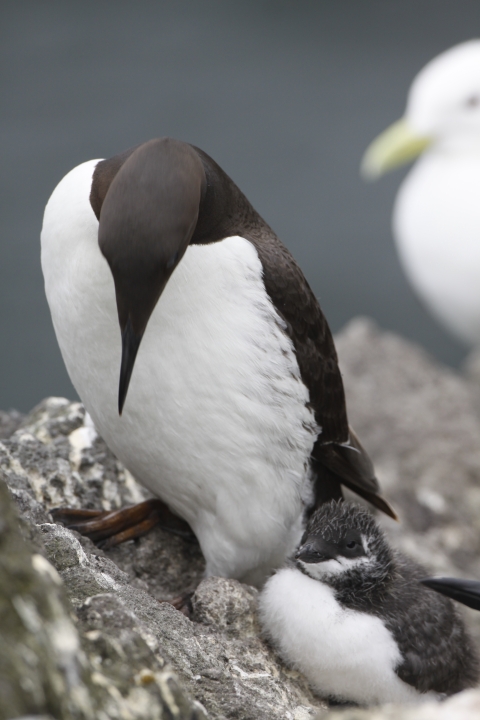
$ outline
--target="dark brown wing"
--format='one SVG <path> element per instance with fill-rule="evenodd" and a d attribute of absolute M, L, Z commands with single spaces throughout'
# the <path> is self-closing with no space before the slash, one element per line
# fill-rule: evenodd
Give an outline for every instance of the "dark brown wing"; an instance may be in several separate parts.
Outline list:
<path fill-rule="evenodd" d="M 340 482 L 393 518 L 398 519 L 392 508 L 379 494 L 379 487 L 371 460 L 354 432 L 348 425 L 344 388 L 332 335 L 318 302 L 296 262 L 274 234 L 263 229 L 255 244 L 264 268 L 264 280 L 267 291 L 275 307 L 286 323 L 288 333 L 294 345 L 302 378 L 310 393 L 310 403 L 321 431 L 312 454 L 312 464 L 316 477 L 315 489 L 316 505 L 342 496 Z"/>
<path fill-rule="evenodd" d="M 347 442 L 349 437 L 344 391 L 334 343 L 328 324 L 312 291 L 300 268 L 290 253 L 227 174 L 202 150 L 194 148 L 203 162 L 207 183 L 206 191 L 201 203 L 197 225 L 191 243 L 208 243 L 237 234 L 250 240 L 255 246 L 263 267 L 265 288 L 276 309 L 286 324 L 286 331 L 294 345 L 302 378 L 310 393 L 310 405 L 314 411 L 317 423 L 322 429 L 322 442 Z"/>
<path fill-rule="evenodd" d="M 310 403 L 321 431 L 312 454 L 312 466 L 316 476 L 316 504 L 328 500 L 343 497 L 340 484 L 344 484 L 391 516 L 396 518 L 394 511 L 378 494 L 379 487 L 369 457 L 348 425 L 344 390 L 335 347 L 330 329 L 316 298 L 296 261 L 268 225 L 258 214 L 237 186 L 211 158 L 198 148 L 194 148 L 203 162 L 207 181 L 207 190 L 202 200 L 197 226 L 192 239 L 193 243 L 211 242 L 236 234 L 249 239 L 255 246 L 263 266 L 265 287 L 277 311 L 286 323 L 286 331 L 293 343 L 302 379 L 309 391 Z"/>
<path fill-rule="evenodd" d="M 331 331 L 316 299 L 301 270 L 289 252 L 272 232 L 263 231 L 260 238 L 252 237 L 263 265 L 265 287 L 277 311 L 285 321 L 288 334 L 293 342 L 302 378 L 310 393 L 310 405 L 314 411 L 317 424 L 321 427 L 322 443 L 333 442 L 343 443 L 348 441 L 349 433 L 343 384 Z"/>
<path fill-rule="evenodd" d="M 331 483 L 339 482 L 397 521 L 398 517 L 388 502 L 379 494 L 380 490 L 372 462 L 352 428 L 349 428 L 350 435 L 347 443 L 340 444 L 336 443 L 322 444 L 320 435 L 312 454 L 312 461 L 315 465 L 317 478 L 316 501 L 317 505 L 330 498 L 324 496 L 325 492 L 323 488 L 328 477 Z"/>

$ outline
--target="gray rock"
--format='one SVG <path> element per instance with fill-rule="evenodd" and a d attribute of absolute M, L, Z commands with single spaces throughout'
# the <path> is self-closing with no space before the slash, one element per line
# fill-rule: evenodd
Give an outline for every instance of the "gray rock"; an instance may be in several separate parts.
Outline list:
<path fill-rule="evenodd" d="M 465 359 L 463 365 L 463 372 L 467 381 L 476 384 L 477 386 L 480 385 L 480 347 L 474 347 L 469 353 Z"/>
<path fill-rule="evenodd" d="M 148 590 L 157 600 L 169 600 L 189 591 L 193 591 L 203 577 L 205 566 L 204 558 L 197 543 L 189 543 L 175 535 L 160 528 L 156 528 L 135 544 L 127 543 L 119 546 L 108 551 L 108 556 L 123 570 L 128 574 L 131 583 L 138 587 Z"/>
<path fill-rule="evenodd" d="M 235 580 L 211 577 L 204 580 L 198 587 L 192 600 L 194 620 L 205 625 L 221 629 L 237 636 L 253 637 L 258 635 L 258 627 L 255 614 L 256 610 L 258 591 L 254 588 L 242 584 Z"/>
<path fill-rule="evenodd" d="M 0 439 L 8 438 L 17 430 L 21 423 L 24 417 L 24 415 L 15 410 L 4 411 L 0 410 Z"/>
<path fill-rule="evenodd" d="M 17 518 L 4 483 L 0 483 L 0 719 L 4 720 L 31 713 L 51 713 L 54 717 L 87 719 L 92 717 L 94 710 L 89 693 L 87 664 L 74 623 L 65 604 L 61 580 L 54 568 L 40 555 L 34 554 L 20 535 Z"/>
<path fill-rule="evenodd" d="M 232 580 L 210 578 L 201 582 L 193 598 L 194 623 L 168 604 L 158 602 L 151 594 L 129 584 L 129 576 L 121 571 L 109 558 L 88 554 L 71 531 L 49 523 L 42 526 L 46 553 L 61 575 L 72 604 L 76 609 L 86 637 L 101 645 L 102 656 L 114 665 L 122 654 L 143 653 L 148 647 L 161 665 L 169 664 L 177 671 L 188 691 L 207 708 L 212 718 L 237 717 L 256 719 L 260 711 L 265 718 L 293 717 L 298 706 L 318 706 L 301 676 L 284 669 L 273 653 L 260 639 L 255 615 L 256 605 L 256 591 Z"/>
<path fill-rule="evenodd" d="M 103 720 L 110 718 L 201 718 L 207 709 L 209 718 L 306 720 L 315 716 L 351 720 L 405 720 L 439 718 L 468 720 L 479 715 L 480 692 L 466 692 L 441 704 L 431 702 L 416 708 L 330 709 L 312 695 L 300 674 L 285 668 L 273 650 L 261 639 L 256 616 L 257 591 L 234 580 L 203 578 L 204 564 L 198 545 L 159 529 L 140 539 L 103 552 L 89 540 L 51 522 L 50 509 L 56 506 L 113 509 L 149 496 L 123 468 L 96 433 L 82 406 L 57 397 L 43 401 L 0 446 L 0 477 L 5 480 L 21 514 L 23 535 L 57 571 L 62 583 L 57 591 L 66 595 L 77 622 L 72 625 L 81 642 L 83 682 L 96 716 Z M 394 544 L 426 565 L 432 573 L 480 576 L 480 421 L 472 382 L 437 364 L 420 349 L 360 318 L 349 325 L 336 339 L 346 388 L 350 419 L 373 458 L 383 490 L 398 511 L 402 521 L 399 525 L 378 516 Z M 192 620 L 185 617 L 165 601 L 187 590 L 194 590 Z M 19 713 L 48 713 L 60 719 L 69 715 L 41 705 L 19 709 Z M 480 614 L 471 611 L 468 620 L 480 644 Z"/>
<path fill-rule="evenodd" d="M 65 593 L 65 586 L 70 595 L 109 597 L 97 594 L 103 577 L 103 590 L 116 588 L 127 578 L 109 559 L 88 558 L 73 534 L 54 525 L 42 526 L 46 537 L 45 547 L 47 554 L 57 561 L 67 581 L 65 585 L 54 567 L 41 555 L 35 552 L 21 537 L 16 516 L 5 483 L 0 482 L 0 720 L 25 716 L 40 720 L 52 717 L 64 720 L 106 720 L 110 718 L 134 718 L 140 720 L 202 720 L 207 716 L 200 705 L 189 698 L 181 687 L 178 678 L 163 660 L 156 657 L 131 620 L 125 623 L 125 611 L 120 625 L 107 622 L 113 614 L 107 607 L 101 617 L 109 632 L 97 630 L 78 633 L 82 626 L 72 615 Z M 88 566 L 89 562 L 98 566 L 91 569 L 89 592 L 75 590 L 68 586 L 69 575 L 74 567 Z M 121 603 L 113 593 L 110 597 L 114 603 Z"/>
<path fill-rule="evenodd" d="M 472 401 L 478 415 L 480 416 L 480 347 L 475 347 L 467 356 L 462 367 L 464 377 L 468 384 L 472 395 Z"/>
<path fill-rule="evenodd" d="M 141 708 L 149 706 L 150 717 L 163 717 L 141 690 L 144 686 L 158 694 L 158 709 L 165 700 L 162 689 L 172 688 L 170 695 L 181 698 L 190 715 L 171 713 L 172 718 L 201 717 L 206 707 L 210 718 L 281 719 L 302 720 L 313 716 L 323 703 L 312 695 L 301 675 L 285 668 L 275 654 L 260 638 L 256 617 L 256 591 L 233 580 L 210 578 L 201 582 L 205 565 L 198 545 L 159 529 L 143 538 L 103 552 L 87 539 L 52 522 L 47 510 L 56 506 L 114 508 L 144 499 L 146 495 L 98 437 L 81 405 L 52 397 L 35 408 L 15 434 L 0 447 L 0 470 L 23 517 L 24 531 L 59 574 L 78 622 L 78 628 L 94 683 L 94 701 L 105 710 L 106 717 L 118 717 L 119 707 L 135 709 L 136 717 L 143 718 Z M 161 601 L 195 588 L 193 621 L 188 619 L 170 605 Z M 195 697 L 196 706 L 187 698 Z"/>
<path fill-rule="evenodd" d="M 137 484 L 131 475 L 121 464 L 98 435 L 89 417 L 80 403 L 71 403 L 63 398 L 46 398 L 23 421 L 19 429 L 5 443 L 13 455 L 18 458 L 27 473 L 36 499 L 47 509 L 62 505 L 72 507 L 87 509 L 111 510 L 143 500 L 150 495 Z"/>

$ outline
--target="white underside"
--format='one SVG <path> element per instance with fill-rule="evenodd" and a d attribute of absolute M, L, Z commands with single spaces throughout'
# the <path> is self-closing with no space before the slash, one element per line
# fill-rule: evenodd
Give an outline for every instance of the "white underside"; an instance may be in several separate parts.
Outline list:
<path fill-rule="evenodd" d="M 322 697 L 331 697 L 364 705 L 380 704 L 389 702 L 406 703 L 434 697 L 433 693 L 421 695 L 396 675 L 395 668 L 401 663 L 401 654 L 391 634 L 379 618 L 372 615 L 343 608 L 335 599 L 333 590 L 327 585 L 311 578 L 293 568 L 284 568 L 268 580 L 260 596 L 259 608 L 262 627 L 279 651 L 285 662 L 303 673 L 316 693 Z"/>
<path fill-rule="evenodd" d="M 455 335 L 469 344 L 480 344 L 480 152 L 433 149 L 421 157 L 400 188 L 394 209 L 393 228 L 400 256 L 409 280 L 435 316 Z"/>
<path fill-rule="evenodd" d="M 292 344 L 282 329 L 283 324 L 265 292 L 260 261 L 252 243 L 237 236 L 207 246 L 190 246 L 171 278 L 152 315 L 140 347 L 122 417 L 116 411 L 121 348 L 113 281 L 110 270 L 97 245 L 98 224 L 88 200 L 95 160 L 75 168 L 59 183 L 46 208 L 42 233 L 42 262 L 46 292 L 60 348 L 73 383 L 104 440 L 135 477 L 190 523 L 199 540 L 207 562 L 207 574 L 237 577 L 257 584 L 292 551 L 300 536 L 303 504 L 310 499 L 309 458 L 318 430 L 306 405 L 310 396 L 301 379 Z"/>

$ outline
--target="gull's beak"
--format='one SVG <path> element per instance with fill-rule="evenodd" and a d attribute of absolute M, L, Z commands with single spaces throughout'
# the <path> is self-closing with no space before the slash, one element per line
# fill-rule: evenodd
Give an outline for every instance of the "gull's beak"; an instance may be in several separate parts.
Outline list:
<path fill-rule="evenodd" d="M 389 171 L 413 160 L 421 154 L 432 142 L 431 137 L 421 135 L 412 130 L 406 119 L 402 118 L 384 131 L 369 145 L 362 159 L 361 166 L 361 174 L 364 179 L 372 181 Z"/>

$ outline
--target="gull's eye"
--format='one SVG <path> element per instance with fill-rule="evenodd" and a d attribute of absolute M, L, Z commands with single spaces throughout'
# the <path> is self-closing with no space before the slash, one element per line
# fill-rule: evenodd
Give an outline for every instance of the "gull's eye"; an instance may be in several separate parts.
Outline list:
<path fill-rule="evenodd" d="M 475 108 L 479 106 L 480 104 L 480 95 L 474 94 L 470 96 L 469 96 L 465 102 L 465 105 L 469 108 Z"/>

